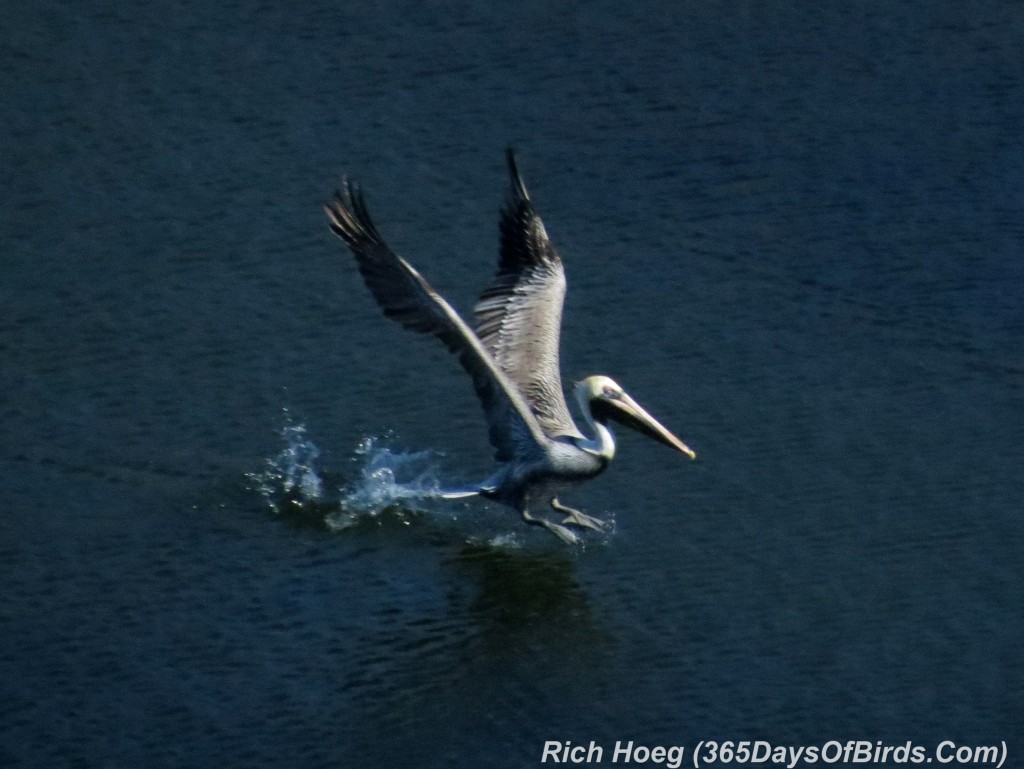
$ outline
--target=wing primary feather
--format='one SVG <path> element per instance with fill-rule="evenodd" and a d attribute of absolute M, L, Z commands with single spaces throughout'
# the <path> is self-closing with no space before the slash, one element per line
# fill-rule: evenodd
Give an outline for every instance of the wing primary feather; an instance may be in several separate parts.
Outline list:
<path fill-rule="evenodd" d="M 511 179 L 512 192 L 524 201 L 529 201 L 529 195 L 518 169 L 515 151 L 513 147 L 508 147 L 506 151 L 506 156 L 509 172 Z"/>

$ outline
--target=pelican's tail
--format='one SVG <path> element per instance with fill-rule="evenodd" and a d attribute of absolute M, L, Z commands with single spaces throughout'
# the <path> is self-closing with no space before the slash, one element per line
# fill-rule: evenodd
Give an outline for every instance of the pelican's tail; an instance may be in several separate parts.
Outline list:
<path fill-rule="evenodd" d="M 498 486 L 493 477 L 467 488 L 446 490 L 440 490 L 440 496 L 444 499 L 460 499 L 475 496 L 483 496 L 486 498 L 492 498 L 497 490 Z"/>
<path fill-rule="evenodd" d="M 440 490 L 439 495 L 442 499 L 451 500 L 461 499 L 480 495 L 482 490 L 479 486 L 475 488 L 443 490 Z"/>

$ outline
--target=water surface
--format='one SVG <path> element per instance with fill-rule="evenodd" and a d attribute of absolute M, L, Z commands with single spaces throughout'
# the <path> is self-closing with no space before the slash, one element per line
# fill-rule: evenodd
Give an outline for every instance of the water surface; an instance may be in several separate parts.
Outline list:
<path fill-rule="evenodd" d="M 0 764 L 7 766 L 538 766 L 544 740 L 688 744 L 713 737 L 804 744 L 852 738 L 906 742 L 1013 740 L 1022 719 L 1022 475 L 1024 88 L 1019 54 L 1024 18 L 1011 4 L 914 3 L 778 10 L 745 3 L 419 6 L 306 3 L 288 12 L 245 0 L 197 9 L 167 2 L 113 10 L 103 3 L 24 2 L 6 13 L 2 128 L 7 176 L 0 197 L 0 479 Z M 382 319 L 319 208 L 345 172 L 362 181 L 381 230 L 457 306 L 467 311 L 494 268 L 505 145 L 516 144 L 526 181 L 568 268 L 563 375 L 611 374 L 701 455 L 693 464 L 640 437 L 623 434 L 613 469 L 566 500 L 615 523 L 614 533 L 569 550 L 499 508 L 408 504 L 328 525 L 366 466 L 357 448 L 372 436 L 394 453 L 431 451 L 417 468 L 441 479 L 478 479 L 490 468 L 485 427 L 464 373 L 439 347 Z M 289 445 L 281 430 L 299 424 L 321 453 L 312 461 L 324 501 L 274 512 L 253 481 Z"/>

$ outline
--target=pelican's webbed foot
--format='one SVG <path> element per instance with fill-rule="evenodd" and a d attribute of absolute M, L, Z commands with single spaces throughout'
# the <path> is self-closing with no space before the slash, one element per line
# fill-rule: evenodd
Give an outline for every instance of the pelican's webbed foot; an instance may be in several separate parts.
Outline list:
<path fill-rule="evenodd" d="M 579 538 L 571 531 L 564 526 L 559 524 L 553 523 L 545 519 L 533 517 L 526 508 L 521 512 L 523 520 L 528 524 L 542 526 L 554 534 L 565 543 L 571 545 L 579 543 Z"/>
<path fill-rule="evenodd" d="M 550 500 L 550 504 L 553 509 L 566 515 L 562 523 L 564 524 L 573 525 L 583 528 L 588 528 L 598 531 L 604 531 L 607 526 L 605 522 L 585 514 L 580 511 L 564 505 L 560 503 L 557 497 Z"/>

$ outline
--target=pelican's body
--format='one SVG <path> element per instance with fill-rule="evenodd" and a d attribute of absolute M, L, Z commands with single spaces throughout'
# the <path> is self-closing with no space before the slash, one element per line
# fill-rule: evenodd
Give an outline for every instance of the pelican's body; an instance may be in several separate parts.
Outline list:
<path fill-rule="evenodd" d="M 513 152 L 509 150 L 510 193 L 501 217 L 501 244 L 498 273 L 475 307 L 475 329 L 470 327 L 410 264 L 390 250 L 374 226 L 358 188 L 347 183 L 327 208 L 331 229 L 350 246 L 365 281 L 385 314 L 410 330 L 436 335 L 461 360 L 482 403 L 499 466 L 491 477 L 474 487 L 446 494 L 452 498 L 481 495 L 515 507 L 527 523 L 543 526 L 567 542 L 576 542 L 576 536 L 567 526 L 601 529 L 601 522 L 559 503 L 559 491 L 600 474 L 615 456 L 615 441 L 606 421 L 612 419 L 627 424 L 693 458 L 694 453 L 631 399 L 613 380 L 604 376 L 590 376 L 577 385 L 574 392 L 589 430 L 585 436 L 572 420 L 563 394 L 559 366 L 559 339 L 562 307 L 566 286 L 562 261 L 552 246 L 517 169 Z M 537 502 L 546 503 L 565 516 L 560 524 L 535 516 L 530 508 Z"/>

